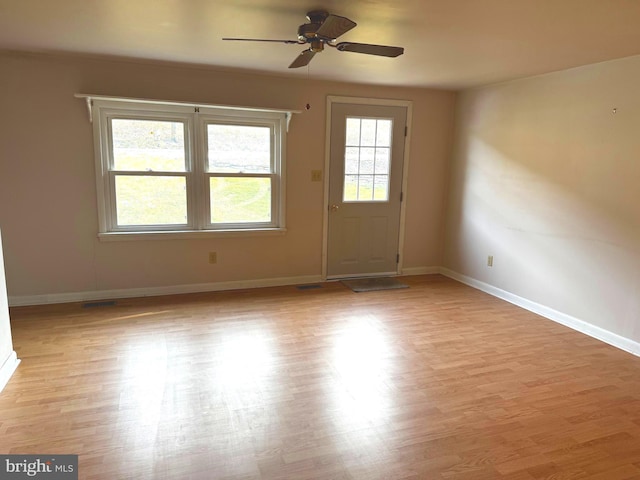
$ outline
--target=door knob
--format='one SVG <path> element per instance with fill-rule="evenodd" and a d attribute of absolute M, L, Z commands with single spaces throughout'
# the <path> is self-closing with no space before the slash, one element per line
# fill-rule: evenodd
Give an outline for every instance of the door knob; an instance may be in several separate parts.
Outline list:
<path fill-rule="evenodd" d="M 334 204 L 329 207 L 331 208 L 329 208 L 331 212 L 335 212 L 339 210 L 339 206 L 335 204 Z"/>

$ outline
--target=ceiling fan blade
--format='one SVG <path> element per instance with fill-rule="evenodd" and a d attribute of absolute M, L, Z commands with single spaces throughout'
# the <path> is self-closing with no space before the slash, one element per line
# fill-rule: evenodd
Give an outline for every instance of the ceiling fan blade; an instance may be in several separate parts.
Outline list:
<path fill-rule="evenodd" d="M 378 45 L 347 42 L 341 42 L 334 46 L 339 50 L 372 55 L 391 57 L 396 57 L 404 53 L 404 48 L 401 47 Z"/>
<path fill-rule="evenodd" d="M 227 41 L 236 41 L 259 42 L 269 42 L 289 44 L 300 44 L 300 42 L 296 40 L 290 40 L 262 39 L 240 38 L 222 38 L 222 40 Z"/>
<path fill-rule="evenodd" d="M 315 54 L 311 49 L 307 49 L 300 53 L 296 58 L 289 66 L 289 68 L 297 68 L 302 67 L 308 65 L 311 60 Z"/>
<path fill-rule="evenodd" d="M 335 39 L 342 35 L 356 26 L 357 24 L 348 18 L 335 15 L 328 15 L 316 32 L 317 36 L 331 40 Z"/>

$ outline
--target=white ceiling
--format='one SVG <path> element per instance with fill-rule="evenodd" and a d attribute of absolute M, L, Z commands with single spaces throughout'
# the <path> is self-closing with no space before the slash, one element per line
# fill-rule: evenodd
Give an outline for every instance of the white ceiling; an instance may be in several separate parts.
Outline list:
<path fill-rule="evenodd" d="M 175 62 L 353 82 L 458 89 L 554 71 L 607 60 L 640 54 L 640 0 L 319 0 L 0 0 L 0 49 L 103 55 Z M 286 68 L 305 46 L 265 43 L 223 42 L 221 37 L 243 37 L 277 39 L 295 39 L 298 25 L 306 22 L 305 12 L 318 9 L 347 17 L 358 23 L 357 27 L 340 37 L 340 41 L 382 44 L 405 47 L 405 54 L 395 59 L 358 54 L 328 49 L 315 57 L 309 66 L 294 70 Z"/>

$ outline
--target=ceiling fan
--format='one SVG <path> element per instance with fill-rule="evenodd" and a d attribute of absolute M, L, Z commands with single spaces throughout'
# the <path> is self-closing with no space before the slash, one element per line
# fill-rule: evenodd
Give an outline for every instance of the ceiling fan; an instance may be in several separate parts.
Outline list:
<path fill-rule="evenodd" d="M 288 68 L 297 68 L 308 65 L 316 53 L 322 52 L 325 46 L 333 47 L 340 51 L 344 51 L 388 57 L 396 57 L 404 53 L 404 48 L 392 46 L 347 42 L 336 43 L 337 38 L 358 25 L 348 18 L 331 14 L 325 11 L 319 10 L 308 12 L 306 18 L 310 22 L 299 26 L 297 40 L 281 40 L 238 38 L 225 38 L 221 40 L 259 42 L 268 42 L 305 45 L 309 43 L 309 48 L 301 52 L 295 60 L 290 64 Z"/>

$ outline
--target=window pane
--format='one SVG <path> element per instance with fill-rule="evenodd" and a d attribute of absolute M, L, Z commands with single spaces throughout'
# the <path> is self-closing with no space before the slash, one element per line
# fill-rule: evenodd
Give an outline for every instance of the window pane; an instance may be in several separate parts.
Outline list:
<path fill-rule="evenodd" d="M 359 174 L 374 174 L 374 159 L 375 149 L 366 147 L 361 149 L 360 156 L 360 161 Z"/>
<path fill-rule="evenodd" d="M 346 123 L 346 146 L 360 146 L 360 118 L 347 118 Z"/>
<path fill-rule="evenodd" d="M 185 157 L 184 126 L 183 122 L 130 119 L 112 119 L 111 123 L 113 154 L 113 169 L 123 171 L 136 171 L 185 172 Z"/>
<path fill-rule="evenodd" d="M 271 222 L 271 178 L 250 178 L 210 177 L 210 193 L 211 223 L 235 223 L 258 222 Z"/>
<path fill-rule="evenodd" d="M 186 177 L 150 176 L 115 176 L 117 226 L 144 225 L 156 225 L 187 224 Z"/>
<path fill-rule="evenodd" d="M 359 175 L 358 192 L 358 201 L 368 201 L 373 200 L 373 175 Z"/>
<path fill-rule="evenodd" d="M 360 145 L 365 146 L 375 146 L 376 138 L 376 119 L 362 119 L 361 136 Z"/>
<path fill-rule="evenodd" d="M 374 182 L 374 200 L 379 201 L 388 201 L 389 179 L 389 175 L 375 175 Z"/>
<path fill-rule="evenodd" d="M 345 152 L 345 174 L 357 174 L 359 169 L 359 148 L 355 147 L 346 147 Z"/>
<path fill-rule="evenodd" d="M 208 171 L 218 173 L 232 172 L 237 173 L 272 173 L 271 160 L 271 129 L 268 127 L 240 125 L 210 124 L 207 126 L 208 146 Z"/>
<path fill-rule="evenodd" d="M 358 201 L 357 193 L 358 195 L 358 175 L 345 175 L 344 184 L 344 188 L 343 201 L 347 202 L 350 201 Z"/>
<path fill-rule="evenodd" d="M 376 148 L 375 159 L 375 174 L 389 174 L 390 162 L 389 163 L 390 156 L 390 152 L 389 148 Z"/>
<path fill-rule="evenodd" d="M 377 121 L 376 144 L 379 147 L 390 147 L 391 145 L 392 120 L 379 119 Z"/>

